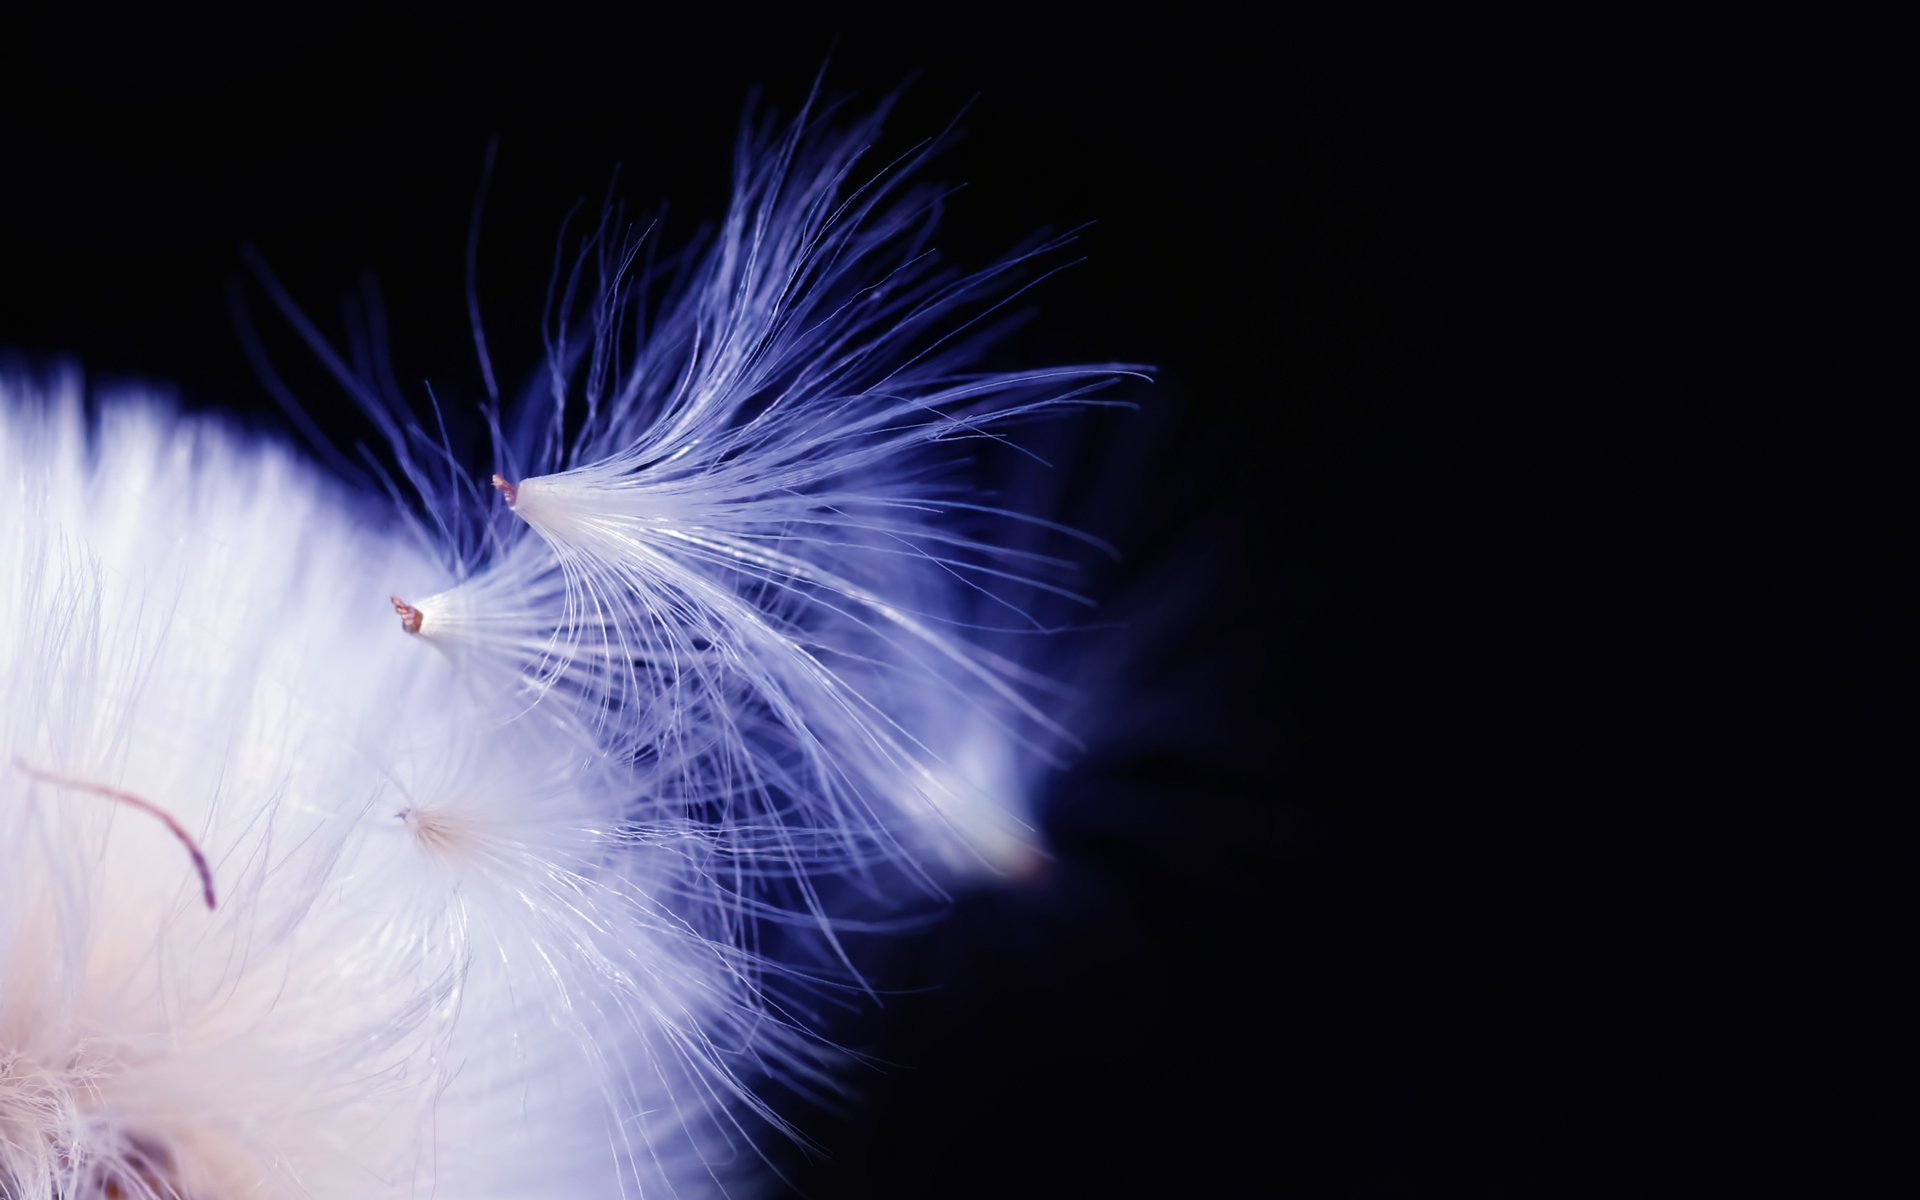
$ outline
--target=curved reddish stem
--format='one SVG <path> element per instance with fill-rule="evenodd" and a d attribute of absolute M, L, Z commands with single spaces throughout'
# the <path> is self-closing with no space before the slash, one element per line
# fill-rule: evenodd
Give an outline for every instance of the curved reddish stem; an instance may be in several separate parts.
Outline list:
<path fill-rule="evenodd" d="M 13 760 L 15 768 L 30 778 L 58 786 L 84 791 L 130 806 L 157 818 L 187 850 L 202 883 L 204 900 L 209 910 L 213 910 L 216 905 L 214 881 L 208 861 L 197 842 L 173 816 L 158 806 L 134 794 L 77 778 L 38 768 L 16 756 Z"/>

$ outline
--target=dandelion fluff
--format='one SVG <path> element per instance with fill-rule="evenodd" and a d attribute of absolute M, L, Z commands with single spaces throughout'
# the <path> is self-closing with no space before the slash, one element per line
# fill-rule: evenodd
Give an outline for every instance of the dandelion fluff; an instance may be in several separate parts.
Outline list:
<path fill-rule="evenodd" d="M 9 868 L 0 877 L 0 1178 L 20 1197 L 124 1195 L 402 1195 L 435 1180 L 459 1195 L 539 1195 L 540 1182 L 577 1181 L 582 1194 L 613 1194 L 619 1180 L 667 1179 L 669 1162 L 715 1152 L 692 1144 L 735 1091 L 727 1038 L 752 1055 L 779 1055 L 777 1035 L 754 1045 L 753 964 L 698 927 L 708 916 L 676 822 L 652 823 L 636 805 L 645 781 L 487 708 L 431 658 L 391 653 L 392 625 L 366 597 L 391 578 L 431 579 L 435 568 L 291 457 L 135 400 L 107 406 L 90 446 L 73 385 L 39 396 L 10 384 L 0 451 L 24 465 L 22 511 L 5 528 L 5 730 L 14 766 L 0 776 L 0 822 Z M 209 913 L 183 850 L 160 824 L 59 778 L 128 791 L 164 809 L 203 848 L 221 899 Z"/>
<path fill-rule="evenodd" d="M 261 281 L 387 439 L 392 472 L 378 488 L 139 393 L 89 398 L 76 377 L 0 379 L 0 457 L 14 473 L 0 545 L 0 1195 L 16 1198 L 740 1195 L 769 1180 L 760 1139 L 800 1135 L 759 1097 L 765 1081 L 801 1094 L 838 1087 L 840 1054 L 818 1039 L 817 1005 L 865 986 L 840 941 L 854 919 L 938 886 L 964 856 L 1003 861 L 1019 820 L 980 821 L 976 801 L 1066 745 L 1044 678 L 1001 647 L 1007 631 L 1045 632 L 1033 612 L 1076 601 L 1070 532 L 998 505 L 971 450 L 1007 448 L 1022 423 L 1085 407 L 1131 368 L 1107 364 L 1007 373 L 981 371 L 980 352 L 1024 289 L 1052 269 L 1068 239 L 1042 240 L 983 272 L 947 271 L 930 248 L 942 195 L 912 181 L 925 146 L 890 164 L 867 163 L 878 117 L 837 125 L 812 107 L 790 126 L 748 128 L 726 219 L 687 252 L 653 261 L 643 227 L 613 206 L 562 255 L 550 303 L 547 368 L 520 397 L 485 402 L 494 462 L 461 463 L 439 419 L 430 434 L 366 353 L 340 357 L 261 266 Z"/>
<path fill-rule="evenodd" d="M 963 618 L 989 597 L 1000 620 L 1026 623 L 1033 596 L 1065 593 L 1071 558 L 1011 545 L 1006 530 L 1023 519 L 984 502 L 966 447 L 1005 440 L 1017 424 L 1085 405 L 1129 369 L 1109 364 L 989 374 L 976 369 L 981 338 L 1069 239 L 1046 239 L 983 272 L 946 272 L 929 246 L 940 195 L 907 182 L 923 147 L 890 166 L 862 168 L 877 118 L 838 131 L 807 114 L 783 131 L 746 136 L 730 212 L 712 239 L 665 281 L 629 274 L 642 236 L 603 224 L 585 239 L 557 292 L 546 421 L 499 451 L 507 471 L 494 484 L 513 517 L 460 586 L 420 601 L 421 635 L 466 655 L 475 667 L 566 706 L 614 757 L 673 755 L 683 766 L 675 785 L 687 809 L 719 821 L 829 832 L 856 858 L 938 797 L 937 757 L 897 715 L 928 692 L 1035 749 L 1065 738 L 1018 671 L 981 647 Z M 596 299 L 583 317 L 568 311 L 583 272 L 597 275 Z M 565 435 L 571 405 L 581 427 Z"/>

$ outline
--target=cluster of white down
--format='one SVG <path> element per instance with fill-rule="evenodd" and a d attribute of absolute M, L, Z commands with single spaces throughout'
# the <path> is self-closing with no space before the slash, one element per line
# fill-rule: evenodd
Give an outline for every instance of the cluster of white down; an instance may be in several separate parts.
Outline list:
<path fill-rule="evenodd" d="M 464 686 L 447 660 L 407 645 L 377 598 L 394 583 L 431 587 L 437 565 L 294 457 L 134 399 L 108 405 L 89 429 L 76 388 L 26 395 L 18 385 L 0 389 L 0 453 L 13 467 L 0 546 L 0 795 L 0 1194 L 25 1200 L 132 1197 L 594 1196 L 695 1190 L 727 1157 L 737 1069 L 751 1057 L 793 1053 L 754 1002 L 756 967 L 725 942 L 691 861 L 705 840 L 670 813 L 648 811 L 646 779 L 482 689 Z M 170 815 L 205 855 L 214 901 L 210 909 L 186 842 L 117 791 Z"/>
<path fill-rule="evenodd" d="M 857 180 L 872 121 L 834 135 L 807 117 L 780 134 L 747 138 L 728 219 L 660 277 L 631 275 L 640 241 L 603 221 L 557 287 L 549 376 L 518 402 L 492 408 L 497 493 L 334 355 L 296 312 L 293 319 L 374 421 L 422 499 L 395 509 L 283 449 L 135 396 L 89 405 L 76 383 L 0 385 L 0 494 L 0 1084 L 0 1194 L 15 1200 L 705 1195 L 755 1178 L 756 1135 L 786 1128 L 751 1089 L 831 1084 L 833 1056 L 811 1039 L 791 999 L 808 988 L 858 987 L 836 895 L 889 903 L 889 889 L 936 888 L 958 862 L 1015 864 L 1025 851 L 1017 788 L 1062 736 L 1041 679 L 1001 648 L 1038 629 L 1021 598 L 1062 595 L 1063 558 L 1023 548 L 1065 530 L 997 509 L 961 452 L 1020 420 L 1079 405 L 1126 368 L 1104 365 L 1010 374 L 977 371 L 977 345 L 1042 245 L 978 275 L 944 275 L 926 249 L 939 197 L 900 188 L 904 167 Z"/>

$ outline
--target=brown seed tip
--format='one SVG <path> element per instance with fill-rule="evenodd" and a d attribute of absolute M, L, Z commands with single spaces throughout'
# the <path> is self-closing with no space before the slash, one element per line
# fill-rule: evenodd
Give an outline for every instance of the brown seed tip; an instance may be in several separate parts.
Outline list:
<path fill-rule="evenodd" d="M 402 626 L 405 631 L 411 634 L 418 634 L 422 625 L 422 614 L 420 610 L 406 603 L 396 596 L 389 595 L 390 600 L 396 612 L 402 619 Z"/>
<path fill-rule="evenodd" d="M 491 478 L 492 486 L 501 493 L 510 506 L 515 504 L 517 500 L 517 487 L 496 473 Z"/>

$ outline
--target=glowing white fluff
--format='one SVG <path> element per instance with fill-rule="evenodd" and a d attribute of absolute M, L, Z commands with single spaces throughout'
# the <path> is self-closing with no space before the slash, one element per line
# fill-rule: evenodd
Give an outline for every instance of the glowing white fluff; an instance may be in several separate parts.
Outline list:
<path fill-rule="evenodd" d="M 91 419 L 79 384 L 0 379 L 0 458 L 14 470 L 0 545 L 0 1084 L 0 1194 L 30 1200 L 124 1197 L 587 1197 L 751 1191 L 759 1133 L 792 1131 L 754 1093 L 769 1078 L 798 1093 L 834 1085 L 836 1056 L 806 1032 L 808 1000 L 863 984 L 839 941 L 847 895 L 884 910 L 970 861 L 1018 867 L 1025 839 L 1014 792 L 1064 739 L 1044 679 L 1001 649 L 997 625 L 1037 632 L 1031 600 L 1070 598 L 1070 559 L 1035 545 L 1068 530 L 999 508 L 965 449 L 1022 421 L 1083 405 L 1129 368 L 1105 365 L 987 374 L 975 362 L 995 316 L 1052 240 L 972 276 L 943 273 L 926 249 L 939 197 L 901 186 L 916 157 L 860 179 L 872 118 L 836 134 L 808 113 L 783 132 L 745 138 L 728 219 L 664 280 L 632 272 L 640 239 L 608 213 L 557 286 L 545 386 L 487 414 L 495 436 L 492 491 L 375 382 L 351 371 L 263 269 L 263 282 L 388 441 L 418 504 L 346 486 L 288 452 L 133 394 L 101 403 Z"/>
<path fill-rule="evenodd" d="M 99 1195 L 115 1180 L 124 1196 L 410 1196 L 433 1184 L 451 1196 L 615 1195 L 620 1185 L 704 1177 L 697 1156 L 724 1158 L 732 1066 L 784 1050 L 752 998 L 753 964 L 697 928 L 715 915 L 686 852 L 702 840 L 675 822 L 646 819 L 645 781 L 454 683 L 449 664 L 401 645 L 378 595 L 392 580 L 429 588 L 437 569 L 334 487 L 273 446 L 246 443 L 135 397 L 107 406 L 89 439 L 75 384 L 33 395 L 16 382 L 0 388 L 0 453 L 19 468 L 0 547 L 0 737 L 13 762 L 0 783 L 0 1179 L 22 1200 Z M 83 787 L 50 783 L 54 774 L 139 796 L 173 816 L 205 851 L 219 896 L 209 912 L 187 852 L 157 819 Z"/>

